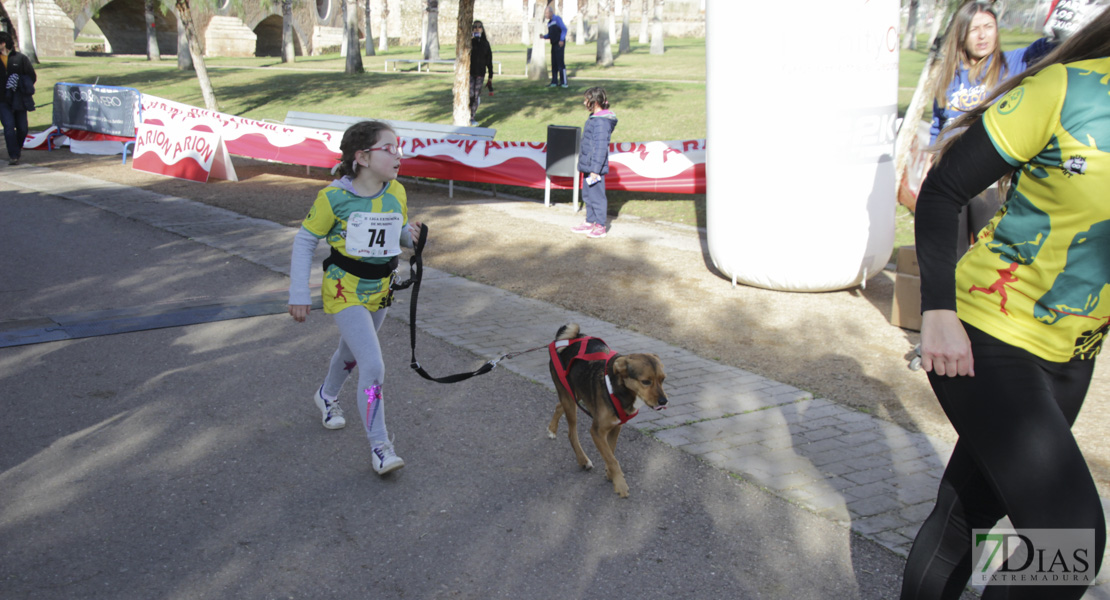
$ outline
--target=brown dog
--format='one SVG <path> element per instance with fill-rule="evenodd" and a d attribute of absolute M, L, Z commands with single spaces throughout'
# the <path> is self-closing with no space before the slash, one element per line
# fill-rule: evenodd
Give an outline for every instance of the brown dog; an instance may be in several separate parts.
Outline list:
<path fill-rule="evenodd" d="M 662 388 L 665 377 L 663 365 L 656 354 L 633 354 L 625 356 L 612 353 L 602 341 L 596 338 L 587 338 L 563 346 L 557 350 L 559 365 L 549 360 L 549 368 L 558 393 L 558 402 L 548 428 L 548 438 L 555 439 L 560 418 L 565 415 L 568 427 L 568 436 L 579 465 L 584 469 L 592 469 L 592 463 L 581 448 L 577 432 L 577 407 L 592 416 L 591 436 L 606 465 L 606 477 L 613 482 L 614 491 L 621 497 L 627 497 L 629 492 L 622 470 L 614 454 L 617 440 L 624 422 L 628 420 L 641 402 L 657 411 L 667 404 L 667 398 Z M 558 330 L 555 343 L 579 339 L 580 326 L 576 324 L 568 324 Z M 611 392 L 605 380 L 607 374 L 611 385 Z M 599 358 L 606 353 L 612 355 L 607 359 Z M 565 373 L 565 386 L 560 372 Z"/>

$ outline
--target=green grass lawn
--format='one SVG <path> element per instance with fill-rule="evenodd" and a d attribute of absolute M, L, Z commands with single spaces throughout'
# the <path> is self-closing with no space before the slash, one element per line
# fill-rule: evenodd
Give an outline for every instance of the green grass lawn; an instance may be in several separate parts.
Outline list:
<path fill-rule="evenodd" d="M 619 56 L 614 47 L 615 64 L 607 69 L 595 66 L 596 44 L 567 45 L 566 52 L 570 89 L 554 89 L 525 77 L 526 47 L 519 43 L 494 45 L 494 60 L 501 62 L 501 75 L 495 75 L 495 95 L 484 96 L 479 114 L 482 125 L 497 129 L 497 139 L 519 141 L 543 141 L 549 124 L 581 126 L 587 115 L 581 104 L 582 92 L 592 85 L 604 86 L 620 119 L 613 142 L 706 138 L 706 64 L 704 39 L 670 39 L 664 56 L 652 56 L 647 45 L 633 43 L 631 51 Z M 208 58 L 206 62 L 222 112 L 254 119 L 281 121 L 289 110 L 444 123 L 451 122 L 453 74 L 448 66 L 438 65 L 430 72 L 417 73 L 411 65 L 385 73 L 385 59 L 418 59 L 417 47 L 397 47 L 363 59 L 365 74 L 344 75 L 345 59 L 337 54 L 297 58 L 294 63 L 284 64 L 277 58 Z M 31 130 L 42 130 L 51 124 L 50 95 L 56 81 L 134 87 L 145 93 L 200 107 L 204 104 L 193 72 L 178 71 L 175 56 L 154 63 L 137 56 L 92 56 L 46 59 L 37 67 L 40 110 L 29 114 Z M 705 195 L 674 195 L 610 191 L 610 212 L 705 227 Z M 903 51 L 900 58 L 899 113 L 904 114 L 928 52 L 922 34 L 918 51 Z M 899 206 L 895 245 L 912 243 L 912 215 Z M 1025 46 L 1038 37 L 1032 32 L 1003 31 L 1005 49 Z M 542 190 L 499 188 L 524 197 L 542 197 Z M 442 46 L 441 57 L 454 57 L 454 46 Z M 569 194 L 558 193 L 559 201 L 569 201 Z"/>

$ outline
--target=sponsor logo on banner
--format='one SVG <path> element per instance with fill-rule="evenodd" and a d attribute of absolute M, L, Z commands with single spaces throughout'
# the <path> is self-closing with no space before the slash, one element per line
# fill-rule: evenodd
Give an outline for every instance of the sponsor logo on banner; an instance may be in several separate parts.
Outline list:
<path fill-rule="evenodd" d="M 211 175 L 235 181 L 234 170 L 219 134 L 204 131 L 188 130 L 172 127 L 165 127 L 143 123 L 139 128 L 136 135 L 133 164 L 133 169 L 205 183 Z"/>

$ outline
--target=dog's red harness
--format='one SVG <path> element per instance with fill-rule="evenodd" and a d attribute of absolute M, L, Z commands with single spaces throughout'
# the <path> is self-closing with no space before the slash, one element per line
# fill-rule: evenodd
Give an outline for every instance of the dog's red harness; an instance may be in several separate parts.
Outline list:
<path fill-rule="evenodd" d="M 568 340 L 557 340 L 548 345 L 551 359 L 561 384 L 578 406 L 588 415 L 592 417 L 590 413 L 576 396 L 567 379 L 567 374 L 572 364 L 577 360 L 588 361 L 601 360 L 605 361 L 603 377 L 614 411 L 622 425 L 633 418 L 638 414 L 638 410 L 628 415 L 624 410 L 619 399 L 615 395 L 609 374 L 612 361 L 618 354 L 610 349 L 604 341 L 595 337 L 587 336 Z M 558 349 L 573 345 L 578 343 L 578 349 L 567 361 L 565 367 L 558 353 Z M 596 340 L 606 347 L 604 351 L 589 353 L 586 349 L 590 340 Z"/>

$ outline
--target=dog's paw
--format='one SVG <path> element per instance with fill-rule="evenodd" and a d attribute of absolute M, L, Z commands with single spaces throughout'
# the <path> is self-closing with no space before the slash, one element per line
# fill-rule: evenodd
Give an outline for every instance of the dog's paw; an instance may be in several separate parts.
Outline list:
<path fill-rule="evenodd" d="M 629 489 L 626 482 L 624 480 L 620 480 L 614 483 L 614 491 L 622 498 L 627 498 L 629 495 Z"/>
<path fill-rule="evenodd" d="M 557 438 L 556 432 L 551 430 L 552 429 L 547 429 L 547 436 L 548 438 L 553 440 Z"/>
<path fill-rule="evenodd" d="M 586 463 L 579 463 L 581 468 L 584 470 L 592 470 L 593 466 L 592 461 L 591 461 L 587 458 L 585 462 Z"/>

